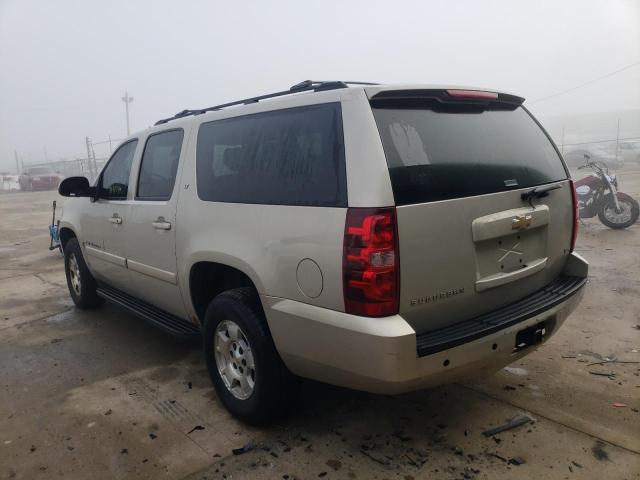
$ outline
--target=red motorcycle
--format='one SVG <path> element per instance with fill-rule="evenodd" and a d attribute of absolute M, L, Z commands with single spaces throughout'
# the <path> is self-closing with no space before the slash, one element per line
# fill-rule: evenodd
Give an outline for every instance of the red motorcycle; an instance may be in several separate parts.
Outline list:
<path fill-rule="evenodd" d="M 638 219 L 640 212 L 640 207 L 637 201 L 627 194 L 618 191 L 618 184 L 616 176 L 609 173 L 607 166 L 600 162 L 591 162 L 589 155 L 585 155 L 586 164 L 577 168 L 580 169 L 591 168 L 595 173 L 574 182 L 578 203 L 580 218 L 591 218 L 597 215 L 602 223 L 610 228 L 619 229 L 626 228 L 634 224 Z"/>

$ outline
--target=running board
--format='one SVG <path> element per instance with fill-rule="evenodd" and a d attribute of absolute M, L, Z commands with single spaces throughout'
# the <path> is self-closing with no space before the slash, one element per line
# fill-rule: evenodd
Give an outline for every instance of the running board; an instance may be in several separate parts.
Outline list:
<path fill-rule="evenodd" d="M 112 287 L 101 284 L 97 290 L 99 296 L 120 306 L 173 336 L 181 338 L 194 338 L 200 336 L 200 329 L 195 325 L 187 321 L 158 308 L 148 303 Z"/>

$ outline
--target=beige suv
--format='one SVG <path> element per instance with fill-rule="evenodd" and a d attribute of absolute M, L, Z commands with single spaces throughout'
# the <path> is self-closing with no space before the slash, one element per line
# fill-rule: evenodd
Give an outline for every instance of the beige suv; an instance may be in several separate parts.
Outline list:
<path fill-rule="evenodd" d="M 302 82 L 288 90 L 199 110 L 184 111 L 126 139 L 114 153 L 93 186 L 83 177 L 65 179 L 58 191 L 68 199 L 60 225 L 69 290 L 78 308 L 95 308 L 108 299 L 178 336 L 202 336 L 209 373 L 220 399 L 233 414 L 250 423 L 266 422 L 286 406 L 294 375 L 357 389 L 394 395 L 467 376 L 494 372 L 536 348 L 557 330 L 580 300 L 589 265 L 573 251 L 577 231 L 576 202 L 572 184 L 557 147 L 516 96 L 487 90 L 423 85 L 391 86 L 345 82 Z"/>

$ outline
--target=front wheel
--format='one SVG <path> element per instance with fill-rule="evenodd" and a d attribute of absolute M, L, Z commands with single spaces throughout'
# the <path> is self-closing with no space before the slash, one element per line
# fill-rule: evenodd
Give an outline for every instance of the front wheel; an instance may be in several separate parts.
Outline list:
<path fill-rule="evenodd" d="M 97 284 L 94 278 L 90 272 L 84 260 L 80 246 L 76 238 L 71 238 L 64 247 L 65 272 L 69 291 L 73 301 L 78 308 L 85 309 L 93 309 L 98 307 L 104 303 L 103 299 L 97 295 Z"/>
<path fill-rule="evenodd" d="M 616 210 L 615 202 L 610 196 L 601 206 L 598 212 L 598 216 L 603 224 L 610 228 L 619 229 L 626 228 L 632 225 L 637 221 L 640 214 L 640 207 L 637 201 L 630 196 L 624 193 L 618 192 L 617 195 L 618 202 L 620 206 L 620 211 Z"/>
<path fill-rule="evenodd" d="M 226 408 L 235 416 L 246 423 L 258 425 L 267 423 L 283 413 L 290 402 L 291 376 L 277 352 L 266 323 L 259 298 L 253 289 L 239 288 L 221 293 L 211 301 L 206 311 L 203 332 L 204 352 L 209 373 L 213 384 L 219 398 Z"/>

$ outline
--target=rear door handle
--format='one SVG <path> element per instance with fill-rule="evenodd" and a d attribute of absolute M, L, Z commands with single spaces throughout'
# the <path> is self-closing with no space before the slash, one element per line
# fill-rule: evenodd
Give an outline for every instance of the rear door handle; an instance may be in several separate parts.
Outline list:
<path fill-rule="evenodd" d="M 171 228 L 171 223 L 166 221 L 163 217 L 157 217 L 159 218 L 152 222 L 152 223 L 153 228 L 160 230 L 170 230 Z"/>
<path fill-rule="evenodd" d="M 114 213 L 115 214 L 111 217 L 109 217 L 109 221 L 113 224 L 122 224 L 122 220 L 123 221 L 121 217 Z"/>

